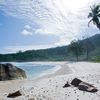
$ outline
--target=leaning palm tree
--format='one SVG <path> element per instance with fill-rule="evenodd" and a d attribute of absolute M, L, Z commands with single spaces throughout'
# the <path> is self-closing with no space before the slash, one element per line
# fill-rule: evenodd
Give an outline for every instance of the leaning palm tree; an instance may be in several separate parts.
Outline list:
<path fill-rule="evenodd" d="M 93 7 L 89 7 L 91 8 L 91 12 L 89 13 L 88 18 L 92 18 L 91 19 L 88 23 L 88 28 L 90 23 L 90 22 L 94 22 L 92 23 L 97 26 L 98 29 L 100 29 L 100 5 L 94 5 Z"/>

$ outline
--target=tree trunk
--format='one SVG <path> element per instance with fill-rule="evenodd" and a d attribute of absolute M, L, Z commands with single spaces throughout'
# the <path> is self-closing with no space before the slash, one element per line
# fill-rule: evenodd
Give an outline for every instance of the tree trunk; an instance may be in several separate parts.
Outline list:
<path fill-rule="evenodd" d="M 88 62 L 89 57 L 89 53 L 87 49 L 87 52 L 86 57 L 87 55 L 86 59 Z"/>
<path fill-rule="evenodd" d="M 89 46 L 87 45 L 89 45 L 87 40 L 86 47 L 86 59 L 88 62 L 89 54 Z"/>
<path fill-rule="evenodd" d="M 78 60 L 78 54 L 76 57 L 78 62 L 79 58 Z"/>
<path fill-rule="evenodd" d="M 78 48 L 77 46 L 76 56 L 77 62 L 79 60 L 78 57 Z"/>

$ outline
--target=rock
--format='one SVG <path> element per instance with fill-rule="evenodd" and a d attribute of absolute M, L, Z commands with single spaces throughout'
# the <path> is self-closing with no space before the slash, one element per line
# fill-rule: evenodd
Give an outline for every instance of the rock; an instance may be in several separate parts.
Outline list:
<path fill-rule="evenodd" d="M 90 92 L 97 92 L 99 90 L 95 88 L 97 87 L 95 87 L 90 84 L 85 82 L 81 82 L 78 87 L 79 90 Z"/>
<path fill-rule="evenodd" d="M 10 80 L 17 79 L 21 79 L 26 78 L 26 76 L 25 71 L 19 68 L 18 68 L 15 66 L 9 63 L 5 63 L 7 64 L 0 64 L 0 81 Z"/>
<path fill-rule="evenodd" d="M 75 86 L 76 88 L 82 81 L 80 79 L 76 78 L 74 78 L 71 83 L 71 85 Z"/>
<path fill-rule="evenodd" d="M 83 91 L 92 92 L 93 93 L 98 91 L 98 89 L 92 85 L 88 83 L 84 82 L 77 78 L 74 78 L 71 83 L 71 85 L 75 86 L 76 87 L 78 87 L 78 89 Z M 68 82 L 67 82 L 63 87 L 63 88 L 71 86 L 70 85 Z"/>
<path fill-rule="evenodd" d="M 9 98 L 15 98 L 22 95 L 20 92 L 21 91 L 16 91 L 16 92 L 8 94 L 7 98 L 8 97 Z"/>
<path fill-rule="evenodd" d="M 63 87 L 63 88 L 68 87 L 70 87 L 70 84 L 67 82 Z"/>
<path fill-rule="evenodd" d="M 84 85 L 79 85 L 78 88 L 79 90 L 86 91 L 88 88 L 88 86 Z"/>

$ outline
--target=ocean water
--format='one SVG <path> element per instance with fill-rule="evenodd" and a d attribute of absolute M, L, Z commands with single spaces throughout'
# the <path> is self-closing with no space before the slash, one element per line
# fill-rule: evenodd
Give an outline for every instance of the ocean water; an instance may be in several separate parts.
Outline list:
<path fill-rule="evenodd" d="M 35 62 L 37 63 L 31 62 L 22 62 L 24 63 L 20 62 L 21 63 L 17 62 L 10 62 L 13 64 L 18 67 L 22 69 L 26 72 L 27 78 L 30 79 L 37 77 L 43 76 L 44 75 L 53 73 L 59 69 L 60 69 L 60 66 L 55 65 L 57 64 L 46 63 L 45 62 L 43 63 L 44 62 L 41 63 Z"/>

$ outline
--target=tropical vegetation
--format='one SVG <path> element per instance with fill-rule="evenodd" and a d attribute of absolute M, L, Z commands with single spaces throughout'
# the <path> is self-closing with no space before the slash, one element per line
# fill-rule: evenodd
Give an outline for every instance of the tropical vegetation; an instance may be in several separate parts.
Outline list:
<path fill-rule="evenodd" d="M 95 24 L 97 28 L 100 29 L 100 5 L 92 5 L 94 6 L 89 8 L 91 8 L 91 12 L 89 13 L 88 18 L 91 18 L 89 22 L 88 23 L 88 27 L 91 21 L 92 23 L 93 21 L 94 26 Z"/>
<path fill-rule="evenodd" d="M 99 59 L 100 57 L 98 57 L 96 57 L 100 55 L 100 34 L 97 34 L 97 35 L 90 37 L 90 38 L 78 41 L 75 41 L 70 44 L 70 45 L 59 47 L 47 49 L 41 50 L 29 50 L 24 52 L 20 51 L 16 53 L 8 54 L 0 54 L 0 60 L 1 62 L 6 61 L 6 62 L 9 61 L 18 61 L 22 62 L 23 60 L 23 62 L 28 61 L 75 61 L 77 60 L 76 57 L 77 59 L 75 52 L 76 52 L 75 48 L 78 47 L 77 49 L 78 59 L 79 60 L 87 60 L 88 57 L 88 60 L 94 60 L 98 61 L 96 60 L 100 61 L 100 59 Z M 79 49 L 80 44 L 81 42 L 81 48 L 84 48 L 83 49 L 84 50 L 81 49 L 80 51 Z M 71 51 L 71 50 L 68 49 L 71 47 L 75 49 Z M 73 44 L 75 44 L 75 47 L 73 47 Z M 88 56 L 87 58 L 87 54 L 88 52 Z M 81 53 L 81 50 L 83 51 Z"/>

